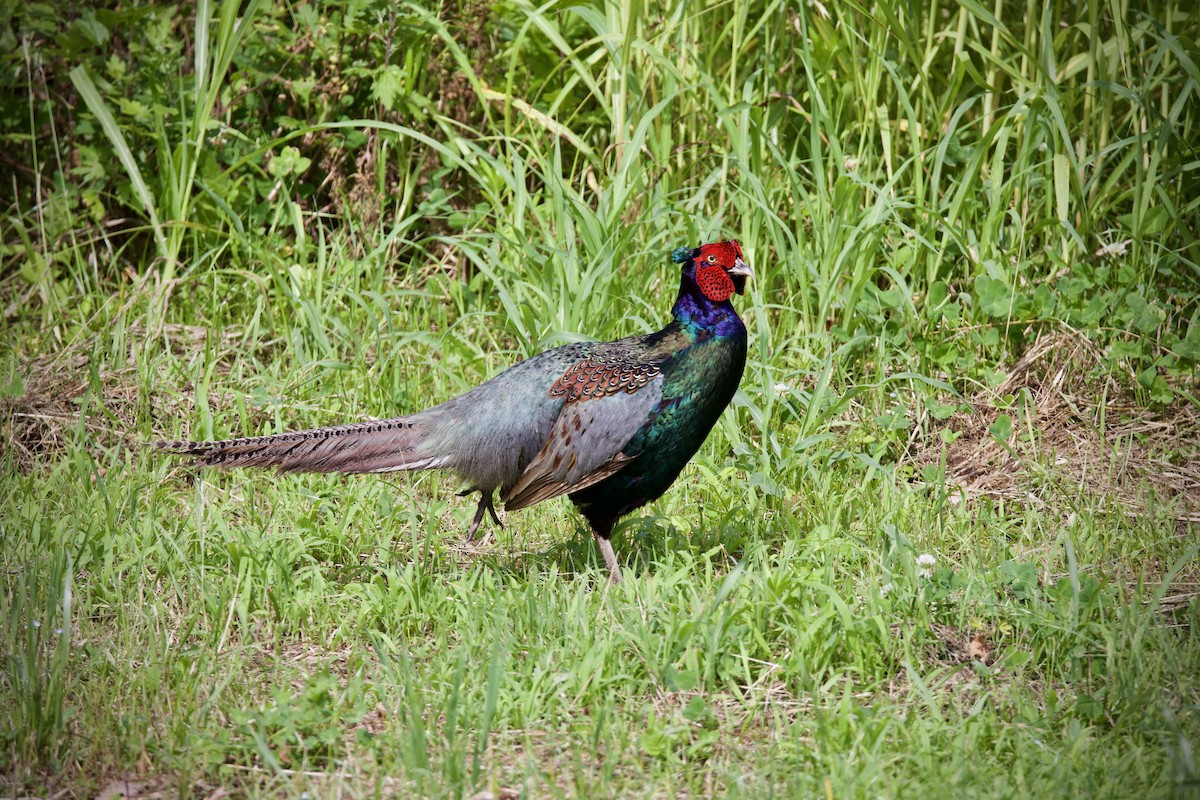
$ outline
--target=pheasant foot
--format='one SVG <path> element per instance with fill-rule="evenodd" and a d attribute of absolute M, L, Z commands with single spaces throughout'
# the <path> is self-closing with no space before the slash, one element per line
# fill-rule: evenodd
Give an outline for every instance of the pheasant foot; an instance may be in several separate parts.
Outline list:
<path fill-rule="evenodd" d="M 502 528 L 503 524 L 499 518 L 493 504 L 493 490 L 478 490 L 481 494 L 479 504 L 466 536 L 467 543 L 473 541 L 476 533 L 482 521 L 485 510 L 489 513 L 496 525 Z M 477 490 L 469 489 L 459 494 L 463 496 Z"/>

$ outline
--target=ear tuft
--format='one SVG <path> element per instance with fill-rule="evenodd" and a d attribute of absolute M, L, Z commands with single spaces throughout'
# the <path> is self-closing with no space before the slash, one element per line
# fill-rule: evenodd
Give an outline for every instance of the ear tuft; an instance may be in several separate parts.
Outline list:
<path fill-rule="evenodd" d="M 693 258 L 694 254 L 694 250 L 687 247 L 679 247 L 672 252 L 671 261 L 677 264 L 681 264 L 686 262 Z"/>

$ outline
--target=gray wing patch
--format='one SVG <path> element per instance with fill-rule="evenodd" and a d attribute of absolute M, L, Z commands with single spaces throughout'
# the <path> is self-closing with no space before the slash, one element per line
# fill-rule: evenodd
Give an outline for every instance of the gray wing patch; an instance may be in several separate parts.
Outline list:
<path fill-rule="evenodd" d="M 646 421 L 651 411 L 661 400 L 663 378 L 659 376 L 635 391 L 565 403 L 544 445 L 511 488 L 501 497 L 507 510 L 517 510 L 559 495 L 580 490 L 614 474 L 633 458 L 620 452 Z"/>

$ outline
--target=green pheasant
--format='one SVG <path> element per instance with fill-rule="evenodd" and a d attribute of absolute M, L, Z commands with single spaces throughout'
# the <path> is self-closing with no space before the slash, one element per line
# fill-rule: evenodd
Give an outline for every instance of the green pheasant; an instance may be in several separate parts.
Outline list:
<path fill-rule="evenodd" d="M 672 260 L 681 266 L 680 287 L 670 321 L 658 332 L 602 343 L 576 343 L 552 349 L 511 367 L 475 389 L 427 410 L 398 418 L 266 436 L 209 442 L 160 442 L 158 448 L 194 458 L 203 465 L 223 467 L 272 467 L 289 472 L 377 473 L 401 470 L 448 469 L 457 473 L 481 498 L 467 537 L 472 538 L 487 511 L 498 524 L 493 504 L 497 489 L 506 510 L 518 510 L 566 493 L 590 524 L 614 583 L 622 576 L 609 539 L 618 518 L 660 497 L 696 452 L 735 393 L 744 370 L 748 333 L 730 301 L 753 275 L 736 240 L 674 250 Z"/>

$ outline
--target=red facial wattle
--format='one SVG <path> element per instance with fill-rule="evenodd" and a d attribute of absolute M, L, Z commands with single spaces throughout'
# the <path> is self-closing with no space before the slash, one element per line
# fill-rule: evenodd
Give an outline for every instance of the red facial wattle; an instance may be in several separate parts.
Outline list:
<path fill-rule="evenodd" d="M 706 297 L 715 302 L 727 301 L 737 289 L 733 279 L 724 268 L 716 264 L 701 264 L 696 268 L 695 279 L 697 284 Z"/>

